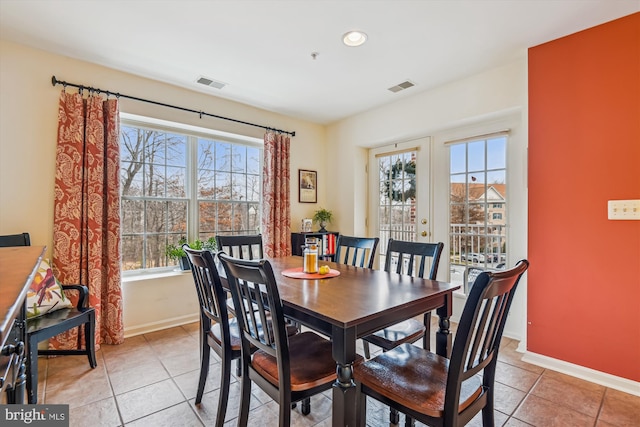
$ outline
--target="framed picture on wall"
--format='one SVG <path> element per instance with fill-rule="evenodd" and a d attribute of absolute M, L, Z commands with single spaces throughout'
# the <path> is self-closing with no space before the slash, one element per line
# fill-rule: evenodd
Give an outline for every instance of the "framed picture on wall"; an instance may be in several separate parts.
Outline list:
<path fill-rule="evenodd" d="M 305 170 L 299 169 L 299 203 L 317 203 L 317 171 Z"/>

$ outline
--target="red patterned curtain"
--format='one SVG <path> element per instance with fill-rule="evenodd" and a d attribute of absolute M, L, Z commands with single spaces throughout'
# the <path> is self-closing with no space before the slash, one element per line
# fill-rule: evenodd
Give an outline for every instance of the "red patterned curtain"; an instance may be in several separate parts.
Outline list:
<path fill-rule="evenodd" d="M 96 344 L 98 349 L 101 342 L 108 344 L 118 344 L 124 341 L 120 261 L 119 128 L 118 99 L 104 99 L 100 96 L 91 94 L 86 100 L 80 93 L 67 93 L 63 89 L 59 102 L 58 137 L 56 160 L 53 254 L 53 271 L 61 283 L 87 285 L 90 294 L 89 303 L 96 311 Z M 51 339 L 50 346 L 61 349 L 77 348 L 77 330 L 75 329 Z"/>
<path fill-rule="evenodd" d="M 289 166 L 290 160 L 290 138 L 285 135 L 267 132 L 264 137 L 263 195 L 262 208 L 262 232 L 265 256 L 270 257 L 278 257 L 291 255 L 290 236 L 290 170 Z"/>

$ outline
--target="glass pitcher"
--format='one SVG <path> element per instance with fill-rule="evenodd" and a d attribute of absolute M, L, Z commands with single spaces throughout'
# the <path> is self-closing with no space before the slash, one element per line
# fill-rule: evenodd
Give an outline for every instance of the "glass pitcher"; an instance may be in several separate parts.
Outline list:
<path fill-rule="evenodd" d="M 308 238 L 305 245 L 302 247 L 303 251 L 303 273 L 318 273 L 318 246 L 316 238 Z"/>

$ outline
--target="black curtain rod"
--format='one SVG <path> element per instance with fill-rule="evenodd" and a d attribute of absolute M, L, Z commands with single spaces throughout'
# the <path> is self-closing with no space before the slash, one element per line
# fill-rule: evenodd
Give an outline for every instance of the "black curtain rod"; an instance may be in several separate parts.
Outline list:
<path fill-rule="evenodd" d="M 272 131 L 284 134 L 288 134 L 295 138 L 295 131 L 286 131 L 261 125 L 239 120 L 191 109 L 164 103 L 141 98 L 122 94 L 119 93 L 92 87 L 70 83 L 58 80 L 53 75 L 51 81 L 53 86 L 59 84 L 66 88 L 68 86 L 77 88 L 81 90 L 85 89 L 91 91 L 99 93 L 97 94 L 103 93 L 108 96 L 110 95 L 162 106 L 198 114 L 202 119 L 202 116 L 207 116 L 238 123 L 251 126 L 262 128 L 268 131 Z"/>

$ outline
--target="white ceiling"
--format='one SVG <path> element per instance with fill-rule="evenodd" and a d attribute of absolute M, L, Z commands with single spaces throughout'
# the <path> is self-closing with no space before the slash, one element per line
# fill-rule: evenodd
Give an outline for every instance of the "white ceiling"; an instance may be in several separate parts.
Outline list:
<path fill-rule="evenodd" d="M 528 48 L 635 12 L 640 11 L 640 0 L 368 0 L 262 0 L 164 0 L 0 0 L 0 37 L 60 54 L 318 123 L 325 124 L 524 57 Z M 360 29 L 369 35 L 368 43 L 358 48 L 345 47 L 341 41 L 342 34 L 351 29 Z M 201 75 L 228 84 L 222 89 L 215 89 L 194 83 Z M 410 79 L 416 86 L 394 94 L 386 89 Z M 312 59 L 311 52 L 318 52 L 317 60 Z M 92 85 L 89 81 L 72 83 Z"/>

